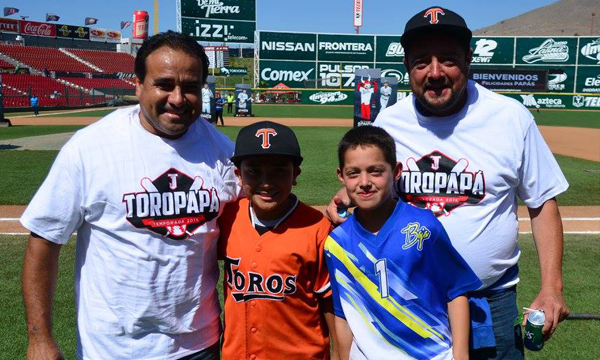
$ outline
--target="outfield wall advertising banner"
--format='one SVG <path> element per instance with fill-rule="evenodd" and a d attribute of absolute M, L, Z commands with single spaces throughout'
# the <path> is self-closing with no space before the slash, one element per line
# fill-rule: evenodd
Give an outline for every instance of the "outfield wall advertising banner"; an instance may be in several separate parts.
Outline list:
<path fill-rule="evenodd" d="M 316 34 L 293 33 L 260 32 L 259 46 L 261 59 L 277 59 L 316 60 L 316 41 L 317 37 Z"/>
<path fill-rule="evenodd" d="M 578 71 L 577 84 L 577 93 L 589 93 L 600 94 L 600 66 L 596 67 L 579 67 Z"/>
<path fill-rule="evenodd" d="M 254 43 L 254 32 L 256 29 L 256 4 L 255 0 L 178 0 L 181 11 L 181 32 L 193 37 L 198 41 L 215 42 L 248 43 Z"/>
<path fill-rule="evenodd" d="M 18 33 L 19 31 L 19 20 L 12 19 L 6 18 L 0 18 L 0 32 L 13 33 Z"/>
<path fill-rule="evenodd" d="M 376 62 L 393 63 L 402 63 L 404 60 L 404 49 L 400 42 L 400 36 L 376 36 Z"/>
<path fill-rule="evenodd" d="M 514 53 L 514 46 L 515 38 L 511 37 L 510 38 L 500 37 L 474 37 L 471 41 L 471 47 L 473 50 L 472 64 L 512 64 Z"/>
<path fill-rule="evenodd" d="M 347 90 L 321 90 L 323 91 L 306 90 L 301 93 L 302 99 L 301 97 L 302 104 L 308 104 L 331 105 L 354 105 L 353 91 Z"/>
<path fill-rule="evenodd" d="M 501 69 L 494 69 L 475 67 L 470 69 L 469 78 L 490 90 L 497 91 L 542 92 L 547 91 L 547 74 L 548 70 L 536 69 L 521 70 L 513 69 L 509 70 Z"/>
<path fill-rule="evenodd" d="M 106 42 L 107 40 L 107 31 L 106 29 L 94 28 L 90 28 L 90 34 L 89 36 L 91 41 L 100 42 Z"/>
<path fill-rule="evenodd" d="M 579 51 L 580 51 L 578 60 L 578 64 L 585 65 L 600 65 L 600 37 L 596 38 L 580 38 Z"/>
<path fill-rule="evenodd" d="M 375 40 L 375 36 L 359 35 L 344 35 L 320 34 L 317 36 L 318 44 L 318 61 L 340 61 L 373 62 L 374 56 Z"/>
<path fill-rule="evenodd" d="M 529 109 L 534 109 L 538 108 L 543 109 L 561 109 L 600 110 L 600 95 L 587 95 L 579 94 L 575 95 L 557 94 L 551 94 L 547 93 L 543 94 L 520 94 L 504 93 L 503 95 L 516 99 Z"/>
<path fill-rule="evenodd" d="M 57 37 L 64 38 L 76 39 L 89 40 L 90 35 L 88 27 L 82 26 L 74 26 L 63 24 L 56 24 L 57 30 Z"/>
<path fill-rule="evenodd" d="M 569 65 L 574 65 L 576 60 L 576 56 L 577 38 L 553 37 L 555 38 L 516 38 L 517 43 L 516 64 L 546 64 Z"/>
<path fill-rule="evenodd" d="M 574 93 L 575 67 L 571 67 L 565 66 L 566 67 L 555 68 L 548 70 L 548 91 L 555 92 L 559 92 Z"/>
<path fill-rule="evenodd" d="M 410 89 L 409 79 L 409 75 L 404 65 L 400 63 L 396 64 L 382 63 L 376 63 L 375 67 L 381 69 L 381 77 L 395 77 L 397 80 L 397 85 L 398 89 Z"/>
<path fill-rule="evenodd" d="M 20 31 L 22 34 L 38 36 L 51 37 L 56 37 L 56 24 L 45 23 L 32 21 L 25 21 L 21 20 L 20 23 Z"/>
<path fill-rule="evenodd" d="M 366 69 L 373 68 L 373 63 L 363 63 L 331 62 L 318 62 L 317 67 L 317 81 L 318 79 L 317 87 L 322 88 L 345 88 L 354 87 L 355 71 L 359 69 Z"/>
<path fill-rule="evenodd" d="M 316 62 L 297 62 L 289 61 L 267 60 L 261 60 L 259 66 L 259 81 L 265 82 L 269 88 L 276 85 L 281 82 L 292 88 L 314 87 L 316 75 Z M 314 86 L 306 86 L 310 84 Z"/>

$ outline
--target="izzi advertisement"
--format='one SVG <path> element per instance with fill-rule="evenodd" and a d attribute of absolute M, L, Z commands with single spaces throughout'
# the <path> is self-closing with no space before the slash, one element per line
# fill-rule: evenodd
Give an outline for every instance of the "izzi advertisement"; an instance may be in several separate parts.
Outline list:
<path fill-rule="evenodd" d="M 299 62 L 289 61 L 267 60 L 261 60 L 259 66 L 259 81 L 266 84 L 267 87 L 272 87 L 280 83 L 282 83 L 292 88 L 315 87 L 316 70 L 315 72 L 316 62 Z"/>
<path fill-rule="evenodd" d="M 193 37 L 198 41 L 236 43 L 254 43 L 254 32 L 256 29 L 256 4 L 255 0 L 178 0 L 177 6 L 181 9 L 181 32 L 189 35 Z"/>
<path fill-rule="evenodd" d="M 471 79 L 490 90 L 497 91 L 541 92 L 547 91 L 547 80 L 548 82 L 547 70 L 538 69 L 524 70 L 513 69 L 509 70 L 493 69 L 477 67 L 473 67 L 470 71 L 469 76 Z"/>
<path fill-rule="evenodd" d="M 294 33 L 270 32 L 260 32 L 259 37 L 260 59 L 275 59 L 316 60 L 317 52 L 316 34 Z"/>

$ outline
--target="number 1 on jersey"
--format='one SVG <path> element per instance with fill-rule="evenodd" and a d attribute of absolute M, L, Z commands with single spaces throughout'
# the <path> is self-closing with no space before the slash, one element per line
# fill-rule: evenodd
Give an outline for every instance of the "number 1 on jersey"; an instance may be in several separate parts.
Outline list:
<path fill-rule="evenodd" d="M 375 270 L 379 277 L 379 287 L 382 299 L 383 298 L 385 298 L 389 296 L 387 269 L 386 259 L 381 259 L 376 262 L 375 266 Z"/>

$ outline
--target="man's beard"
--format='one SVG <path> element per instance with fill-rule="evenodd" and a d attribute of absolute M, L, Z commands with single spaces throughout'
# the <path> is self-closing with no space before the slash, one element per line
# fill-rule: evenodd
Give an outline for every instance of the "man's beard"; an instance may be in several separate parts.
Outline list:
<path fill-rule="evenodd" d="M 425 90 L 422 94 L 416 95 L 416 99 L 423 109 L 430 113 L 434 115 L 443 114 L 457 106 L 462 99 L 466 92 L 466 82 L 465 85 L 456 91 L 452 88 L 452 84 L 445 84 L 446 87 L 451 91 L 451 95 L 449 99 L 442 103 L 432 103 L 428 101 L 425 94 L 428 89 L 428 85 L 424 86 Z"/>

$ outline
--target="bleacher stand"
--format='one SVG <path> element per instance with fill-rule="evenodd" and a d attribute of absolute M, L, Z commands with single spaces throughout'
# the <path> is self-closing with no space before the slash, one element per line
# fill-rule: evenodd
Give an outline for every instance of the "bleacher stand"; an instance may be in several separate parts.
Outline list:
<path fill-rule="evenodd" d="M 76 55 L 82 59 L 102 69 L 106 73 L 115 73 L 119 72 L 130 73 L 134 73 L 134 57 L 129 54 L 123 53 L 94 50 L 66 49 L 70 52 Z"/>
<path fill-rule="evenodd" d="M 126 82 L 119 79 L 95 78 L 68 77 L 61 77 L 60 79 L 70 82 L 88 90 L 94 89 L 113 88 L 118 89 L 122 88 L 129 89 L 134 89 L 134 86 Z"/>
<path fill-rule="evenodd" d="M 69 56 L 57 49 L 44 47 L 10 45 L 0 44 L 0 53 L 4 54 L 35 69 L 40 70 L 46 68 L 50 71 L 79 72 L 98 72 L 81 62 Z"/>

